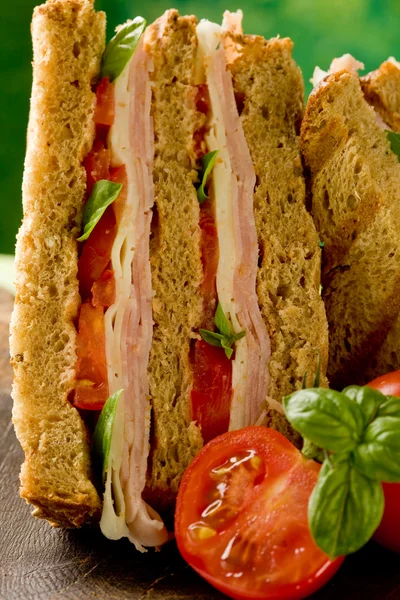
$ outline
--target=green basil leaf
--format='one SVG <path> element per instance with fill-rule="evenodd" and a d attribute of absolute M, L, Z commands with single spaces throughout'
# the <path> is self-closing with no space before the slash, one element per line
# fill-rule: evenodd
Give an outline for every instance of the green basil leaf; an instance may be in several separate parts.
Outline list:
<path fill-rule="evenodd" d="M 391 146 L 391 150 L 396 154 L 399 160 L 400 160 L 400 134 L 389 130 L 385 130 L 386 132 L 387 138 L 389 141 Z"/>
<path fill-rule="evenodd" d="M 216 312 L 214 318 L 214 322 L 216 326 L 220 333 L 227 337 L 231 337 L 231 327 L 229 322 L 221 306 L 220 302 L 218 302 Z"/>
<path fill-rule="evenodd" d="M 122 188 L 122 184 L 116 183 L 106 180 L 99 180 L 94 185 L 91 195 L 87 201 L 84 209 L 83 218 L 83 234 L 76 240 L 82 242 L 88 238 L 109 205 L 113 203 L 118 196 Z"/>
<path fill-rule="evenodd" d="M 301 390 L 283 399 L 283 407 L 288 420 L 301 435 L 320 447 L 333 452 L 340 452 L 353 450 L 359 442 L 363 429 L 363 417 L 361 407 L 344 395 L 334 390 L 322 388 L 310 388 Z"/>
<path fill-rule="evenodd" d="M 103 483 L 105 482 L 109 455 L 114 421 L 119 400 L 123 391 L 122 389 L 110 396 L 104 405 L 96 425 L 92 440 L 92 452 L 94 463 L 98 465 L 101 470 Z"/>
<path fill-rule="evenodd" d="M 384 396 L 384 400 L 380 406 L 377 415 L 379 417 L 390 416 L 400 418 L 400 398 L 392 396 Z"/>
<path fill-rule="evenodd" d="M 379 408 L 386 398 L 380 391 L 367 387 L 368 386 L 362 387 L 353 385 L 346 388 L 341 392 L 362 408 L 363 418 L 365 427 L 376 417 Z"/>
<path fill-rule="evenodd" d="M 347 454 L 333 456 L 325 461 L 321 469 L 317 484 L 311 495 L 308 508 L 308 515 L 311 532 L 315 542 L 331 559 L 354 552 L 363 546 L 371 537 L 381 521 L 384 508 L 384 497 L 381 484 L 363 475 L 352 465 Z"/>
<path fill-rule="evenodd" d="M 224 340 L 224 336 L 218 333 L 203 329 L 200 329 L 199 332 L 203 340 L 209 344 L 218 347 L 222 347 L 222 340 Z"/>
<path fill-rule="evenodd" d="M 385 416 L 381 417 L 377 417 L 367 428 L 363 437 L 362 443 L 354 450 L 353 457 L 355 466 L 367 476 L 378 481 L 391 482 L 400 482 L 400 418 L 395 416 Z"/>
<path fill-rule="evenodd" d="M 322 250 L 323 247 L 324 249 L 325 243 L 319 239 L 318 241 L 319 245 L 319 246 Z"/>
<path fill-rule="evenodd" d="M 306 438 L 303 441 L 303 446 L 301 452 L 306 458 L 314 460 L 318 462 L 322 463 L 324 459 L 324 451 L 319 447 Z"/>
<path fill-rule="evenodd" d="M 122 25 L 118 30 L 116 34 L 109 42 L 105 50 L 102 58 L 101 77 L 108 77 L 112 83 L 122 72 L 132 56 L 145 29 L 146 25 L 146 21 L 141 17 L 136 18 Z"/>
<path fill-rule="evenodd" d="M 213 168 L 214 167 L 219 150 L 215 150 L 208 153 L 201 158 L 201 171 L 199 172 L 200 184 L 197 189 L 197 194 L 199 203 L 202 204 L 209 197 L 205 190 L 205 188 L 208 179 Z"/>
<path fill-rule="evenodd" d="M 228 359 L 229 359 L 232 357 L 233 351 L 232 347 L 233 341 L 232 339 L 225 337 L 221 340 L 221 344 L 225 351 L 225 353 Z"/>

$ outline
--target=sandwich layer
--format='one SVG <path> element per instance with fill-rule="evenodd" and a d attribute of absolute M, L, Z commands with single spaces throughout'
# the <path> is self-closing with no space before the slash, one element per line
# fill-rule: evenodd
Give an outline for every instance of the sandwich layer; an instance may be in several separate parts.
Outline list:
<path fill-rule="evenodd" d="M 261 36 L 232 36 L 238 54 L 229 66 L 241 122 L 256 174 L 254 193 L 254 212 L 259 251 L 257 281 L 258 301 L 271 343 L 268 396 L 280 402 L 284 396 L 300 388 L 303 376 L 307 373 L 307 383 L 311 386 L 315 372 L 319 351 L 321 355 L 321 371 L 325 374 L 328 343 L 325 311 L 319 294 L 320 252 L 317 233 L 305 205 L 305 186 L 299 148 L 298 129 L 303 109 L 303 88 L 301 72 L 291 57 L 292 43 L 289 39 L 273 39 L 266 41 Z M 290 438 L 298 441 L 298 437 L 289 427 L 285 418 L 274 410 L 269 410 L 267 423 L 280 430 Z M 327 385 L 324 375 L 320 384 Z"/>
<path fill-rule="evenodd" d="M 153 174 L 154 184 L 154 204 L 150 250 L 153 296 L 153 338 L 148 370 L 152 408 L 152 446 L 148 483 L 148 497 L 158 505 L 165 503 L 176 494 L 181 476 L 191 460 L 202 446 L 201 431 L 190 418 L 190 392 L 194 381 L 189 357 L 191 341 L 202 320 L 203 303 L 200 289 L 203 277 L 201 255 L 198 199 L 194 185 L 198 167 L 193 135 L 204 125 L 205 116 L 196 110 L 195 61 L 197 46 L 195 17 L 180 17 L 176 10 L 170 10 L 146 30 L 145 45 L 154 62 L 154 70 L 151 75 L 153 94 L 152 112 L 155 138 L 155 150 Z"/>
<path fill-rule="evenodd" d="M 77 274 L 77 245 L 75 239 L 80 231 L 86 177 L 81 162 L 93 144 L 95 96 L 91 87 L 98 73 L 105 40 L 105 17 L 103 13 L 95 13 L 90 0 L 53 0 L 35 9 L 32 27 L 34 56 L 32 97 L 23 187 L 24 220 L 18 236 L 16 255 L 16 302 L 11 325 L 11 352 L 14 369 L 14 405 L 13 418 L 18 438 L 25 452 L 25 461 L 21 473 L 21 495 L 36 507 L 33 515 L 49 519 L 54 525 L 75 526 L 99 518 L 101 501 L 90 479 L 90 456 L 85 426 L 77 410 L 71 406 L 68 397 L 74 386 L 76 358 L 76 330 L 74 324 L 79 305 Z"/>
<path fill-rule="evenodd" d="M 301 141 L 304 157 L 311 174 L 312 211 L 320 236 L 324 243 L 323 293 L 330 331 L 330 350 L 328 376 L 335 387 L 342 387 L 350 383 L 363 383 L 367 366 L 373 363 L 374 357 L 396 320 L 400 309 L 400 297 L 398 293 L 400 282 L 400 240 L 398 224 L 400 220 L 400 167 L 396 155 L 392 152 L 384 130 L 378 125 L 375 112 L 365 101 L 357 75 L 344 71 L 329 75 L 310 96 L 302 126 Z"/>

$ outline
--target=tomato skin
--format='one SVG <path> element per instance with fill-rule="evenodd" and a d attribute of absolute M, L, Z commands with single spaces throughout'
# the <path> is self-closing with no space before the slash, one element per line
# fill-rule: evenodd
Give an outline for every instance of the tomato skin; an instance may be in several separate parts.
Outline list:
<path fill-rule="evenodd" d="M 373 537 L 375 541 L 387 548 L 400 554 L 400 483 L 382 483 L 383 487 L 385 499 L 385 505 L 384 514 L 381 522 Z M 400 397 L 400 371 L 394 371 L 379 377 L 368 384 L 368 386 L 377 389 L 386 395 L 390 395 Z"/>
<path fill-rule="evenodd" d="M 175 521 L 175 534 L 179 550 L 187 562 L 212 585 L 229 596 L 236 599 L 293 600 L 304 598 L 318 589 L 332 577 L 343 561 L 343 557 L 332 561 L 316 546 L 309 532 L 307 510 L 309 497 L 318 477 L 320 465 L 307 459 L 280 433 L 264 427 L 251 426 L 241 430 L 226 433 L 213 440 L 202 449 L 184 474 L 178 493 Z M 236 482 L 233 469 L 243 469 L 241 455 L 254 451 L 257 461 L 254 466 L 255 472 L 251 475 L 253 467 L 250 460 L 248 471 L 237 471 Z M 201 537 L 195 537 L 196 529 L 205 526 L 215 533 Z M 231 470 L 230 479 L 217 479 L 224 475 Z"/>
<path fill-rule="evenodd" d="M 202 437 L 205 443 L 228 430 L 230 417 L 230 408 L 232 396 L 232 363 L 226 356 L 223 349 L 209 345 L 204 340 L 196 340 L 193 355 L 193 365 L 194 381 L 191 393 L 192 419 L 198 422 L 201 426 Z"/>
<path fill-rule="evenodd" d="M 96 93 L 96 104 L 94 120 L 97 125 L 103 125 L 110 126 L 114 123 L 115 113 L 115 106 L 114 85 L 110 82 L 108 77 L 104 77 L 97 86 Z"/>

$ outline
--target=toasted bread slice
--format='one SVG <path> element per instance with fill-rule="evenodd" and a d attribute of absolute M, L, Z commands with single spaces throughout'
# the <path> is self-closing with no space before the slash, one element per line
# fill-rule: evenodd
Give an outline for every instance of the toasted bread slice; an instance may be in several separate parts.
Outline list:
<path fill-rule="evenodd" d="M 301 387 L 303 375 L 307 375 L 307 383 L 312 386 L 319 350 L 321 357 L 321 385 L 328 385 L 325 375 L 328 355 L 328 332 L 324 306 L 319 293 L 321 252 L 315 227 L 305 205 L 305 184 L 299 148 L 299 128 L 303 111 L 303 82 L 301 72 L 292 57 L 292 43 L 290 39 L 265 39 L 261 37 L 244 35 L 233 38 L 239 55 L 230 67 L 240 118 L 255 169 L 257 181 L 254 196 L 254 207 L 259 249 L 259 266 L 257 280 L 257 293 L 262 314 L 271 340 L 270 381 L 268 395 L 277 401 Z M 297 437 L 280 414 L 272 410 L 268 422 L 292 439 Z"/>
<path fill-rule="evenodd" d="M 378 125 L 375 112 L 365 100 L 358 76 L 345 70 L 325 77 L 310 95 L 301 129 L 301 145 L 306 165 L 310 170 L 310 189 L 312 193 L 312 211 L 320 236 L 324 243 L 323 292 L 329 324 L 330 344 L 328 376 L 333 386 L 342 387 L 350 383 L 363 383 L 366 370 L 397 319 L 400 308 L 400 297 L 398 293 L 400 282 L 400 237 L 398 225 L 400 221 L 400 167 L 396 155 L 392 152 L 384 130 Z"/>
<path fill-rule="evenodd" d="M 152 110 L 155 140 L 154 178 L 155 194 L 150 251 L 153 293 L 153 337 L 148 370 L 152 408 L 152 445 L 147 496 L 158 508 L 173 501 L 183 472 L 203 444 L 200 430 L 190 418 L 190 395 L 193 379 L 190 357 L 191 339 L 201 323 L 203 312 L 203 302 L 200 288 L 203 277 L 200 240 L 199 205 L 194 185 L 197 175 L 194 135 L 204 124 L 206 116 L 196 111 L 195 62 L 197 48 L 196 17 L 180 17 L 176 10 L 170 10 L 147 29 L 145 42 L 154 62 L 152 77 L 153 95 Z"/>
<path fill-rule="evenodd" d="M 388 127 L 400 133 L 400 63 L 391 58 L 386 61 L 376 70 L 360 78 L 362 88 L 366 99 L 370 105 L 374 107 Z"/>
<path fill-rule="evenodd" d="M 47 519 L 55 525 L 74 526 L 99 518 L 101 501 L 91 481 L 89 446 L 84 424 L 77 410 L 69 403 L 68 396 L 74 386 L 76 355 L 76 330 L 74 324 L 80 302 L 77 277 L 77 235 L 80 230 L 86 178 L 81 162 L 93 144 L 95 95 L 90 87 L 98 74 L 105 41 L 105 14 L 94 12 L 91 0 L 50 0 L 35 9 L 32 26 L 34 58 L 32 95 L 23 186 L 24 221 L 19 232 L 16 253 L 16 301 L 11 324 L 11 352 L 14 369 L 13 416 L 17 436 L 25 452 L 25 461 L 21 473 L 21 496 L 36 507 L 33 515 Z"/>

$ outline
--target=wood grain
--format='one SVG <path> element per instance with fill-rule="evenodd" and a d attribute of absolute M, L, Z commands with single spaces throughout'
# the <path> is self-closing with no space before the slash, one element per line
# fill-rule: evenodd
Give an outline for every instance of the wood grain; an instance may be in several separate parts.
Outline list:
<path fill-rule="evenodd" d="M 0 291 L 0 521 L 1 543 L 0 576 L 0 598 L 6 600 L 87 600 L 92 598 L 115 600 L 223 600 L 223 596 L 214 590 L 188 567 L 180 557 L 174 544 L 170 544 L 158 553 L 152 551 L 144 555 L 138 554 L 127 541 L 113 542 L 103 538 L 98 530 L 58 530 L 30 516 L 30 509 L 18 496 L 18 473 L 22 458 L 22 452 L 15 438 L 11 420 L 11 400 L 10 395 L 11 371 L 8 360 L 8 322 L 12 297 Z M 313 596 L 314 600 L 400 600 L 400 557 L 371 543 L 365 549 L 346 560 L 341 570 L 325 588 Z"/>

